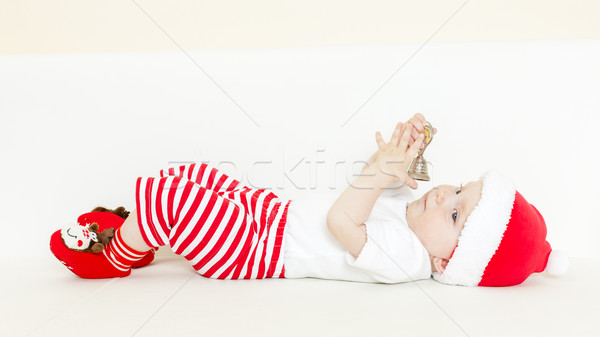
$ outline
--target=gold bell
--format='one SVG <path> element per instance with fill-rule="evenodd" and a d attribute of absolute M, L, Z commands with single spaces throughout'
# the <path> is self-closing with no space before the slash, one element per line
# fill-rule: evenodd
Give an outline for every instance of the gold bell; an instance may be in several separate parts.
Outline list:
<path fill-rule="evenodd" d="M 423 148 L 419 152 L 416 158 L 412 162 L 408 171 L 409 176 L 415 180 L 426 181 L 430 181 L 430 177 L 428 173 L 427 162 L 423 156 L 424 151 L 433 139 L 434 131 L 433 127 L 428 121 L 424 127 L 424 135 L 425 135 Z"/>

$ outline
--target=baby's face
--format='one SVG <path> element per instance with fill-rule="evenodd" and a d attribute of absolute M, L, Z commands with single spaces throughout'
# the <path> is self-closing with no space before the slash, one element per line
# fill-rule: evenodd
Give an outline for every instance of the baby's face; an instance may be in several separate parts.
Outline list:
<path fill-rule="evenodd" d="M 449 259 L 458 242 L 460 234 L 468 217 L 481 198 L 482 181 L 478 180 L 464 185 L 462 189 L 458 186 L 441 185 L 434 188 L 417 200 L 408 205 L 407 220 L 410 228 L 415 233 L 432 257 L 438 257 L 444 259 Z"/>

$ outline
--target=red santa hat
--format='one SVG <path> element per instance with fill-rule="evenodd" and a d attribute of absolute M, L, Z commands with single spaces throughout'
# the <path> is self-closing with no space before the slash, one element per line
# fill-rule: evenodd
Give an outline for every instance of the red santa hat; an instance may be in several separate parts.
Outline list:
<path fill-rule="evenodd" d="M 494 171 L 489 171 L 482 176 L 483 185 L 480 200 L 469 216 L 460 235 L 457 246 L 442 274 L 434 272 L 434 279 L 442 283 L 469 286 L 507 286 L 520 284 L 531 274 L 545 270 L 554 275 L 563 275 L 567 270 L 570 263 L 565 253 L 553 250 L 546 240 L 546 227 L 544 219 L 537 209 L 523 198 L 508 178 Z"/>

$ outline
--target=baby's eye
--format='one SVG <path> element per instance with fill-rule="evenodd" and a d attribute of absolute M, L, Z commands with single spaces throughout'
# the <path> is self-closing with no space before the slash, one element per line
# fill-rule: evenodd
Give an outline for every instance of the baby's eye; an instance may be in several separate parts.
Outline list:
<path fill-rule="evenodd" d="M 456 193 L 457 195 L 461 193 L 463 187 L 462 183 L 459 188 L 460 189 L 457 189 Z"/>
<path fill-rule="evenodd" d="M 455 223 L 456 221 L 458 212 L 455 208 L 455 210 L 453 210 L 452 217 L 453 219 Z"/>

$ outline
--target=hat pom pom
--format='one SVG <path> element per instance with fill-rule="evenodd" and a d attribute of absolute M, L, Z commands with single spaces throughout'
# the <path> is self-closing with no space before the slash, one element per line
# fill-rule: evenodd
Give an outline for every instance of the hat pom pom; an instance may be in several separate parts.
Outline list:
<path fill-rule="evenodd" d="M 560 276 L 566 273 L 569 267 L 569 258 L 565 252 L 560 251 L 552 250 L 549 256 L 546 268 L 545 270 L 550 274 L 556 276 Z"/>

